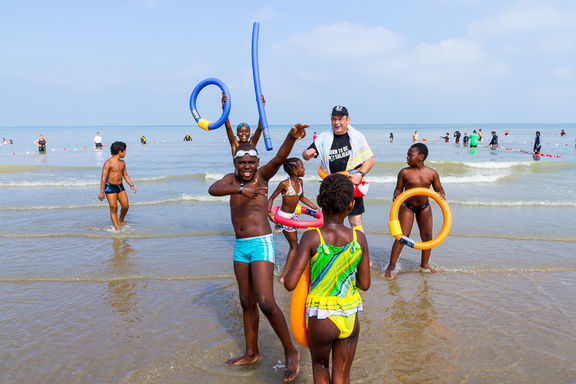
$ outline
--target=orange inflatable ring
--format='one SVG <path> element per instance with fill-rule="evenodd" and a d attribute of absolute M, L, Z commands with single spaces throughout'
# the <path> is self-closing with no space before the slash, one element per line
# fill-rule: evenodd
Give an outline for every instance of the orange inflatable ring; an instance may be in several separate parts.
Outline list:
<path fill-rule="evenodd" d="M 369 188 L 369 184 L 366 180 L 362 179 L 360 183 L 356 185 L 354 185 L 354 197 L 360 197 L 365 196 L 368 192 Z M 327 173 L 323 171 L 321 165 L 318 169 L 318 175 L 323 179 L 329 175 Z M 336 172 L 345 175 L 349 177 L 350 177 L 348 171 L 343 171 L 339 172 Z"/>
<path fill-rule="evenodd" d="M 450 209 L 446 201 L 442 199 L 438 193 L 428 188 L 413 188 L 404 191 L 394 201 L 390 210 L 390 217 L 389 226 L 391 235 L 402 243 L 416 249 L 423 250 L 430 249 L 440 244 L 447 236 L 450 230 L 452 219 Z M 432 240 L 425 242 L 417 242 L 403 235 L 403 232 L 398 217 L 398 212 L 401 204 L 409 198 L 418 195 L 422 195 L 427 196 L 435 200 L 441 208 L 443 213 L 443 225 L 439 234 Z"/>
<path fill-rule="evenodd" d="M 274 215 L 272 220 L 276 223 L 297 228 L 315 228 L 323 226 L 324 224 L 323 214 L 319 211 L 316 211 L 309 208 L 297 205 L 295 212 L 297 214 L 306 214 L 316 218 L 316 220 L 307 220 L 305 221 L 295 220 L 283 217 L 277 214 L 280 206 L 273 207 L 270 212 Z"/>
<path fill-rule="evenodd" d="M 307 336 L 308 332 L 306 317 L 306 302 L 310 285 L 310 273 L 309 262 L 299 280 L 297 285 L 292 294 L 290 314 L 290 320 L 292 332 L 295 339 L 301 346 L 308 348 Z"/>

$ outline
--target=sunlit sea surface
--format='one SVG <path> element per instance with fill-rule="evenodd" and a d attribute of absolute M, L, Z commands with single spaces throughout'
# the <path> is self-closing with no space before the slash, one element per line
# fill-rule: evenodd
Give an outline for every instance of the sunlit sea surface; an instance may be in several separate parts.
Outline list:
<path fill-rule="evenodd" d="M 2 127 L 0 135 L 15 142 L 0 146 L 0 383 L 281 383 L 285 363 L 281 345 L 263 316 L 260 323 L 261 362 L 251 367 L 227 368 L 223 361 L 244 351 L 241 311 L 232 266 L 234 239 L 227 199 L 208 196 L 209 185 L 234 169 L 224 130 L 205 132 L 197 128 L 174 126 L 122 127 L 100 126 L 96 127 Z M 366 178 L 371 183 L 364 218 L 372 262 L 372 288 L 363 294 L 365 311 L 361 314 L 361 336 L 351 375 L 355 383 L 576 383 L 576 229 L 576 187 L 575 124 L 497 124 L 491 125 L 355 125 L 365 134 L 375 153 L 376 165 Z M 382 278 L 393 242 L 387 224 L 397 173 L 403 167 L 414 130 L 429 146 L 428 164 L 439 172 L 454 219 L 449 237 L 432 251 L 431 261 L 439 274 L 420 273 L 420 251 L 404 248 L 395 281 Z M 101 167 L 109 155 L 109 145 L 117 139 L 127 142 L 126 167 L 138 190 L 135 195 L 129 190 L 130 208 L 122 233 L 113 233 L 106 202 L 98 201 Z M 443 134 L 483 128 L 484 139 L 476 150 L 440 140 Z M 306 162 L 305 195 L 314 200 L 319 187 L 318 160 Z M 312 133 L 329 129 L 328 124 L 309 127 L 308 137 L 296 143 L 292 155 L 297 156 L 311 143 Z M 309 353 L 301 346 L 302 370 L 297 382 L 312 382 Z M 283 235 L 276 235 L 278 274 L 282 269 L 288 247 Z M 290 295 L 277 283 L 274 294 L 288 318 Z M 289 125 L 270 127 L 276 151 L 286 135 Z M 534 132 L 542 131 L 542 157 L 531 156 Z M 32 142 L 42 133 L 48 141 L 48 152 L 41 156 Z M 101 131 L 105 146 L 102 151 L 92 148 L 95 131 Z M 500 136 L 500 149 L 487 148 L 492 129 Z M 436 232 L 442 225 L 442 213 L 433 202 Z M 286 177 L 282 169 L 270 183 L 270 189 Z M 272 158 L 261 141 L 262 163 Z M 193 142 L 181 141 L 187 131 L 192 134 Z M 145 147 L 138 142 L 143 133 L 149 140 Z M 419 241 L 416 227 L 412 236 Z"/>

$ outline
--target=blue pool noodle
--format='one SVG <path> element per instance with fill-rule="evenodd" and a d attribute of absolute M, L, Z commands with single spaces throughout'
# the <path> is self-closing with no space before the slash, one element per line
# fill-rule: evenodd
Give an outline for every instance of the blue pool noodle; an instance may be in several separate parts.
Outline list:
<path fill-rule="evenodd" d="M 272 142 L 268 128 L 268 125 L 266 116 L 264 106 L 261 100 L 262 95 L 259 72 L 258 55 L 258 46 L 259 26 L 260 26 L 259 22 L 254 22 L 253 26 L 252 43 L 252 68 L 253 72 L 254 86 L 260 121 L 264 138 L 266 149 L 269 151 L 273 149 Z"/>

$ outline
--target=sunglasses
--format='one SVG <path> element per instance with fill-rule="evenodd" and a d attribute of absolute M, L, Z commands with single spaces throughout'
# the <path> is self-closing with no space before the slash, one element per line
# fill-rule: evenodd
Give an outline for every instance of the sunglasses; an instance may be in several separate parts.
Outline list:
<path fill-rule="evenodd" d="M 237 158 L 242 157 L 247 154 L 252 157 L 254 157 L 259 158 L 258 153 L 256 150 L 252 149 L 247 151 L 245 150 L 238 150 L 235 155 L 234 158 Z"/>
<path fill-rule="evenodd" d="M 250 126 L 246 123 L 242 123 L 244 122 L 240 123 L 237 125 L 237 129 L 239 129 L 243 126 L 248 127 L 246 128 L 250 129 Z"/>

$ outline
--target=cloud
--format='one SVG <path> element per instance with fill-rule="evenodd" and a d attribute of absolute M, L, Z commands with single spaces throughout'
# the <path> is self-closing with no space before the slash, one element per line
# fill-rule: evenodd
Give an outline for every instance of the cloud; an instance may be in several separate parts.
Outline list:
<path fill-rule="evenodd" d="M 288 37 L 284 43 L 275 46 L 276 53 L 284 57 L 280 61 L 287 61 L 289 57 L 298 57 L 297 63 L 291 59 L 291 72 L 298 74 L 297 78 L 318 83 L 328 83 L 334 80 L 353 76 L 359 83 L 374 80 L 380 81 L 385 80 L 389 86 L 436 87 L 442 90 L 466 89 L 472 87 L 485 87 L 486 80 L 492 78 L 501 78 L 510 74 L 510 68 L 504 63 L 499 61 L 486 51 L 482 43 L 466 37 L 449 39 L 431 43 L 419 43 L 412 46 L 407 45 L 401 35 L 382 27 L 369 27 L 347 23 L 318 26 L 307 33 L 294 34 Z"/>
<path fill-rule="evenodd" d="M 550 32 L 561 31 L 572 32 L 576 31 L 576 8 L 573 6 L 569 6 L 565 9 L 551 4 L 532 1 L 519 1 L 512 6 L 495 17 L 482 21 L 477 21 L 470 23 L 468 30 L 470 36 L 480 36 L 520 34 Z"/>
<path fill-rule="evenodd" d="M 571 80 L 575 77 L 574 76 L 572 69 L 568 67 L 555 67 L 552 72 L 555 79 L 566 81 Z"/>
<path fill-rule="evenodd" d="M 336 24 L 318 26 L 307 34 L 293 34 L 283 46 L 290 50 L 295 50 L 313 57 L 322 57 L 331 58 L 346 57 L 360 60 L 369 58 L 396 51 L 402 44 L 402 40 L 400 36 L 382 27 L 367 27 L 363 25 L 356 25 L 348 23 L 334 23 Z M 278 50 L 282 46 L 276 46 Z"/>
<path fill-rule="evenodd" d="M 257 21 L 262 23 L 268 21 L 275 20 L 278 16 L 278 12 L 275 10 L 271 8 L 262 8 L 255 11 L 252 18 L 253 21 Z"/>
<path fill-rule="evenodd" d="M 203 76 L 205 77 L 206 73 L 210 73 L 212 69 L 209 65 L 199 61 L 195 62 L 182 68 L 176 71 L 176 76 L 185 79 L 197 79 Z"/>
<path fill-rule="evenodd" d="M 150 9 L 157 9 L 162 7 L 173 2 L 173 0 L 144 0 L 143 3 L 144 7 Z"/>

